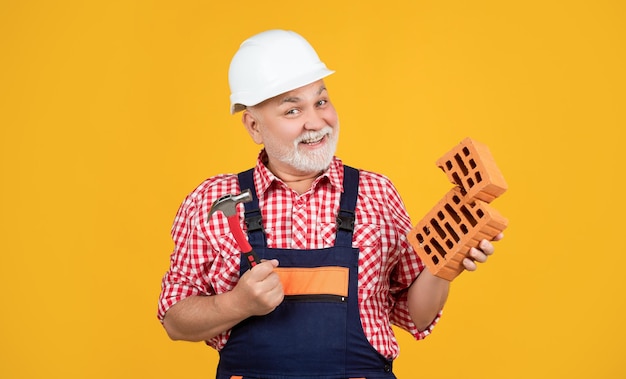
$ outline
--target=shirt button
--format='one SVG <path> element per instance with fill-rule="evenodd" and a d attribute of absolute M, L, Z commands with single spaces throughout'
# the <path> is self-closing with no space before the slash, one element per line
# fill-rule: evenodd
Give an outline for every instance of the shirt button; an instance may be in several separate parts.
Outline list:
<path fill-rule="evenodd" d="M 384 369 L 385 372 L 391 372 L 391 365 L 387 364 L 385 364 Z"/>

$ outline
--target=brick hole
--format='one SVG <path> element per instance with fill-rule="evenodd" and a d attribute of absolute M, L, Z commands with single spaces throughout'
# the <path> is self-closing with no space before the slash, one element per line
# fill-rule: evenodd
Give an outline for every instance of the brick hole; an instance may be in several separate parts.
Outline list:
<path fill-rule="evenodd" d="M 439 263 L 439 260 L 437 256 L 435 255 L 433 255 L 432 258 L 433 263 L 436 265 L 440 264 Z"/>
<path fill-rule="evenodd" d="M 424 243 L 424 238 L 421 233 L 417 233 L 419 234 L 416 234 L 416 238 L 419 243 L 422 244 Z"/>
<path fill-rule="evenodd" d="M 459 242 L 460 240 L 460 238 L 456 232 L 449 223 L 446 222 L 444 225 L 449 234 L 455 241 L 455 242 Z"/>
<path fill-rule="evenodd" d="M 432 239 L 430 240 L 431 244 L 440 255 L 443 258 L 445 258 L 446 254 L 447 254 L 445 249 L 434 239 Z"/>
<path fill-rule="evenodd" d="M 442 227 L 439 224 L 435 219 L 431 219 L 431 224 L 437 232 L 442 239 L 446 237 L 446 234 Z"/>
<path fill-rule="evenodd" d="M 482 181 L 482 177 L 479 171 L 477 171 L 475 175 L 477 183 L 480 183 Z"/>
<path fill-rule="evenodd" d="M 465 156 L 469 156 L 470 154 L 470 152 L 468 148 L 466 147 L 465 146 L 462 150 L 465 155 Z"/>
<path fill-rule="evenodd" d="M 429 245 L 425 245 L 424 247 L 424 251 L 428 254 L 430 255 L 432 252 L 432 250 Z"/>
<path fill-rule="evenodd" d="M 452 174 L 453 182 L 457 184 L 463 183 L 462 182 L 462 181 L 459 175 L 457 175 L 459 174 L 455 172 L 453 173 Z"/>
<path fill-rule="evenodd" d="M 473 228 L 477 223 L 477 221 L 472 214 L 465 205 L 461 206 L 461 211 L 467 220 L 469 221 Z"/>
<path fill-rule="evenodd" d="M 474 160 L 475 159 L 470 159 L 469 162 L 471 168 L 474 169 L 475 169 L 477 165 L 476 164 Z"/>
<path fill-rule="evenodd" d="M 474 181 L 471 177 L 467 179 L 467 183 L 469 188 L 471 188 L 475 185 Z"/>
<path fill-rule="evenodd" d="M 444 207 L 444 208 L 457 224 L 461 222 L 461 219 L 457 212 L 448 204 L 447 203 Z"/>
<path fill-rule="evenodd" d="M 466 176 L 469 172 L 469 171 L 462 158 L 459 154 L 456 154 L 454 157 L 456 161 L 457 164 L 461 170 L 464 176 Z"/>
<path fill-rule="evenodd" d="M 447 169 L 447 170 L 451 170 L 453 167 L 453 165 L 451 161 L 449 159 L 448 162 L 447 160 L 445 164 Z"/>
<path fill-rule="evenodd" d="M 466 225 L 461 223 L 460 228 L 463 234 L 468 234 L 469 231 Z"/>
<path fill-rule="evenodd" d="M 424 226 L 423 228 L 423 232 L 424 232 L 426 236 L 430 235 L 430 228 L 428 226 Z"/>
<path fill-rule="evenodd" d="M 445 242 L 447 247 L 449 248 L 447 249 L 452 249 L 454 245 L 454 244 L 451 240 L 447 239 L 449 240 L 445 240 L 447 241 Z"/>
<path fill-rule="evenodd" d="M 478 209 L 476 213 L 478 217 L 479 218 L 483 218 L 484 214 L 484 212 L 480 209 Z"/>
<path fill-rule="evenodd" d="M 443 212 L 439 211 L 437 214 L 437 215 L 439 219 L 440 220 L 444 220 L 445 216 L 444 216 Z"/>
<path fill-rule="evenodd" d="M 459 204 L 461 201 L 461 199 L 456 195 L 454 195 L 452 199 L 453 200 L 455 204 Z"/>

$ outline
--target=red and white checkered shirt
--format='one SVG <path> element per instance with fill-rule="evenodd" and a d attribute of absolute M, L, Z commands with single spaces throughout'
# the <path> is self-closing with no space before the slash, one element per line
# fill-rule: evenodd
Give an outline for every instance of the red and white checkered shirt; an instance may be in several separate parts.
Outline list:
<path fill-rule="evenodd" d="M 438 320 L 439 315 L 425 331 L 419 332 L 410 319 L 407 304 L 407 289 L 425 267 L 408 242 L 406 236 L 412 225 L 399 195 L 388 178 L 368 171 L 360 171 L 360 178 L 352 247 L 359 247 L 359 309 L 365 335 L 371 344 L 385 357 L 394 358 L 398 356 L 398 345 L 391 327 L 392 323 L 408 331 L 417 339 L 426 338 Z M 184 200 L 175 218 L 172 231 L 175 248 L 171 256 L 171 265 L 162 282 L 162 290 L 159 301 L 158 317 L 162 321 L 166 311 L 177 302 L 192 295 L 213 295 L 230 291 L 239 279 L 240 257 L 237 245 L 229 230 L 226 217 L 219 212 L 207 218 L 212 202 L 226 194 L 240 192 L 237 175 L 225 174 L 207 179 Z M 268 247 L 286 249 L 318 249 L 334 246 L 336 232 L 336 217 L 343 188 L 343 163 L 335 157 L 326 173 L 316 179 L 308 192 L 299 195 L 271 173 L 262 162 L 264 155 L 263 151 L 259 157 L 254 175 L 255 188 L 258 195 Z M 230 332 L 225 332 L 206 342 L 219 351 L 226 344 Z M 243 228 L 243 204 L 239 204 L 240 219 Z"/>

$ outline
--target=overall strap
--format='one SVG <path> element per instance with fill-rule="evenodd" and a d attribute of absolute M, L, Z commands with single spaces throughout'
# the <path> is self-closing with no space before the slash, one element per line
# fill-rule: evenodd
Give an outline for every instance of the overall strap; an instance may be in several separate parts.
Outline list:
<path fill-rule="evenodd" d="M 359 172 L 357 169 L 344 165 L 343 193 L 340 202 L 340 209 L 337 218 L 337 232 L 335 246 L 339 246 L 352 247 L 352 238 L 355 221 L 355 211 L 358 194 L 359 180 Z"/>
<path fill-rule="evenodd" d="M 241 192 L 249 188 L 252 196 L 252 200 L 244 204 L 245 211 L 244 215 L 247 228 L 248 237 L 248 241 L 252 247 L 266 247 L 266 243 L 265 234 L 262 227 L 262 217 L 259 205 L 258 197 L 256 192 L 253 178 L 254 168 L 253 168 L 238 174 L 238 178 Z"/>
<path fill-rule="evenodd" d="M 337 232 L 335 246 L 351 247 L 355 220 L 355 211 L 358 194 L 359 180 L 359 172 L 357 169 L 344 165 L 343 193 L 340 200 L 340 209 L 336 218 L 337 224 Z M 238 174 L 239 183 L 241 191 L 248 189 L 251 191 L 252 201 L 244 203 L 245 211 L 245 221 L 247 228 L 249 244 L 253 247 L 266 247 L 266 241 L 265 234 L 262 227 L 262 217 L 256 192 L 253 179 L 254 168 L 253 168 Z"/>

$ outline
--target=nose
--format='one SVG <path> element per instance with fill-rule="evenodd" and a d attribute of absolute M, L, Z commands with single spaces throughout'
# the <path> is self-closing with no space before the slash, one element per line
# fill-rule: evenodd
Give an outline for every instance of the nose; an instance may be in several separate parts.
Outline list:
<path fill-rule="evenodd" d="M 323 128 L 323 127 L 327 125 L 323 119 L 317 115 L 313 115 L 315 116 L 308 117 L 304 124 L 304 129 L 309 130 L 318 130 Z"/>
<path fill-rule="evenodd" d="M 319 130 L 329 125 L 329 124 L 324 116 L 324 112 L 320 110 L 314 110 L 309 112 L 303 126 L 307 130 Z"/>

